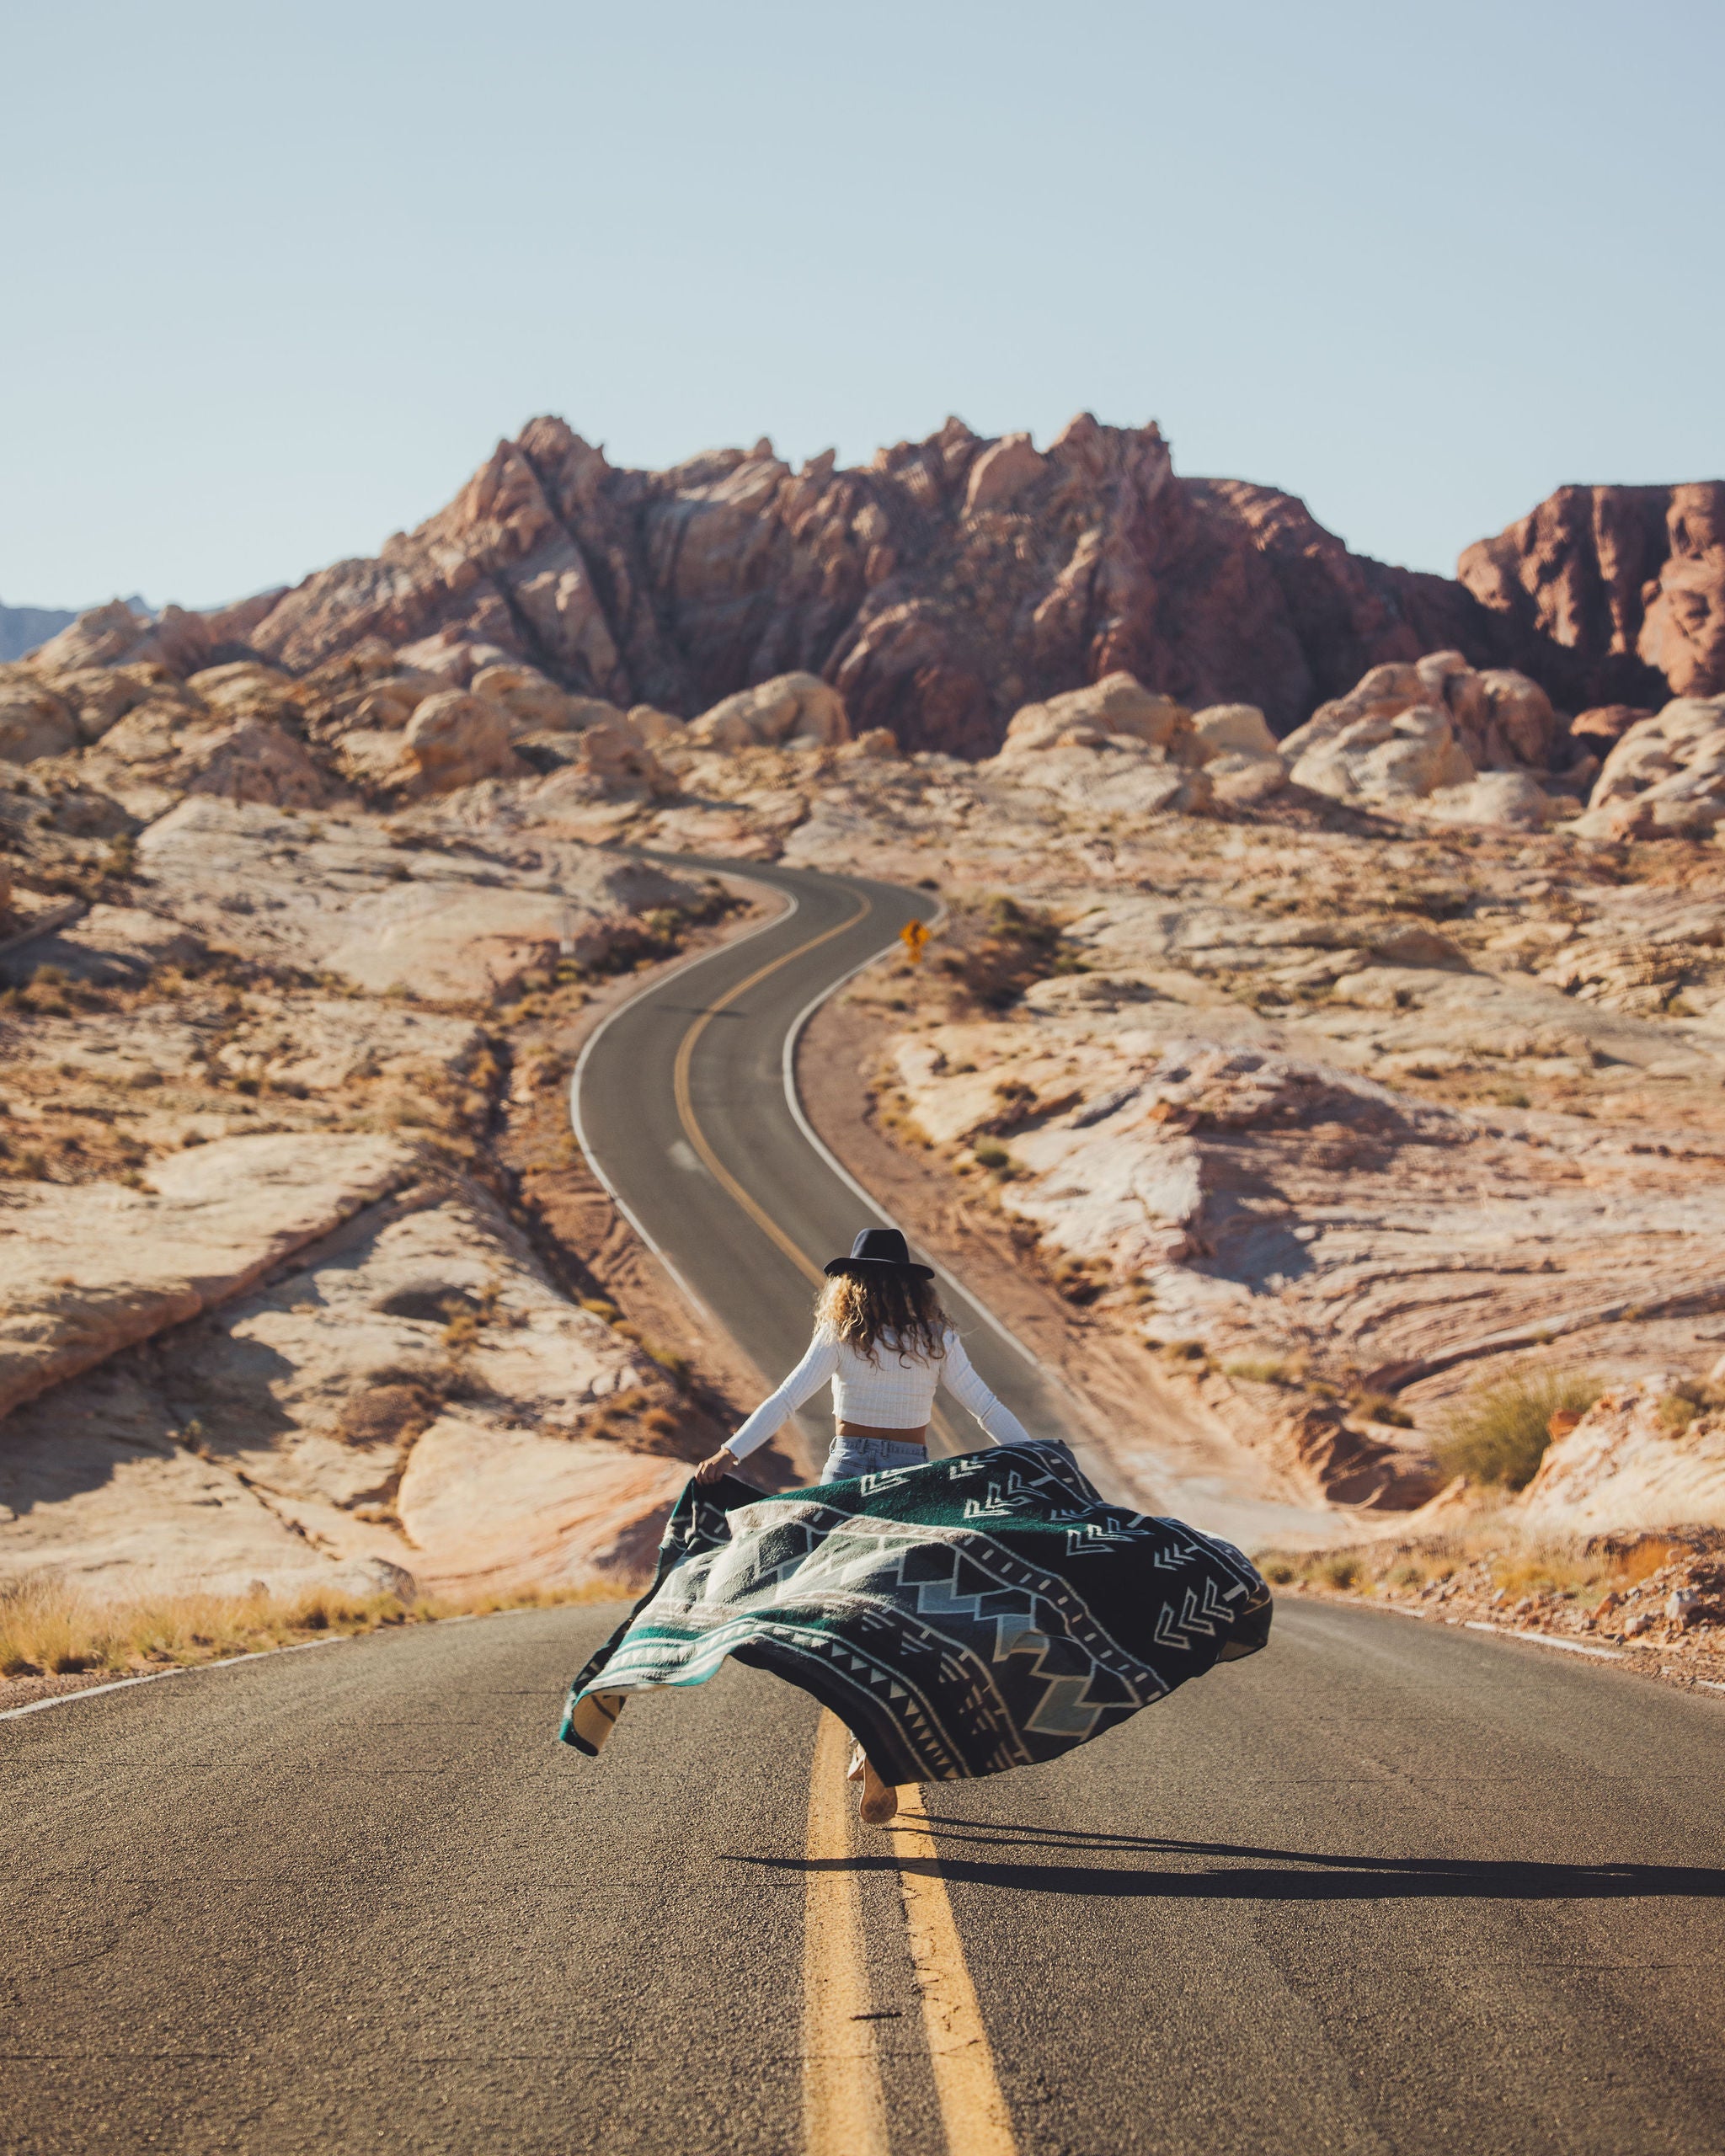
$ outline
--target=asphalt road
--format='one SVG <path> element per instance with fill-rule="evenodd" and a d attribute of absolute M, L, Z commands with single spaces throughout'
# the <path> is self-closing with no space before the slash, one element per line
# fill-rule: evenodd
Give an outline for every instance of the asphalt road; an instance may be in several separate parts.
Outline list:
<path fill-rule="evenodd" d="M 929 1833 L 861 1829 L 809 1766 L 833 1754 L 811 1701 L 761 1673 L 730 1668 L 707 1688 L 637 1700 L 595 1764 L 551 1742 L 563 1682 L 619 1613 L 596 1606 L 445 1624 L 196 1673 L 0 1721 L 0 2150 L 21 2151 L 740 2152 L 761 2156 L 1110 2156 L 1110 2152 L 1514 2152 L 1516 2156 L 1702 2156 L 1725 2149 L 1725 1699 L 1675 1691 L 1561 1653 L 1370 1612 L 1284 1603 L 1268 1653 L 1220 1669 L 1065 1760 L 986 1782 L 927 1790 Z M 724 1006 L 687 1056 L 686 1099 L 721 1170 L 772 1196 L 773 1219 L 819 1256 L 845 1209 L 781 1124 L 776 1038 L 821 983 L 865 954 L 862 922 Z M 619 1192 L 758 1359 L 774 1368 L 801 1346 L 809 1283 L 783 1251 L 779 1274 L 719 1203 L 722 1179 L 642 1151 L 601 1155 Z M 661 1109 L 687 1029 L 756 969 L 835 923 L 799 887 L 800 914 L 651 991 L 684 1006 L 649 1034 L 617 1020 L 587 1064 L 633 1041 L 636 1121 L 676 1144 Z M 590 1142 L 607 1145 L 598 1093 L 584 1113 Z"/>

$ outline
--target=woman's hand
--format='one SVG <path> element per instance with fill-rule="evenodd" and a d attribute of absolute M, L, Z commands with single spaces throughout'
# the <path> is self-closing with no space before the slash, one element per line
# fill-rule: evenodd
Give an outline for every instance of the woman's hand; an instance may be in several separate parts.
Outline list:
<path fill-rule="evenodd" d="M 697 1466 L 693 1479 L 701 1486 L 711 1485 L 726 1474 L 734 1471 L 739 1464 L 735 1457 L 727 1448 L 722 1448 Z"/>

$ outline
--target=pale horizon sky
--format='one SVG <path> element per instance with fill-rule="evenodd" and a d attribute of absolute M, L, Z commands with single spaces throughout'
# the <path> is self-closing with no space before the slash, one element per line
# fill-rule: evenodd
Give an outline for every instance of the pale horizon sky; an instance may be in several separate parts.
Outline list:
<path fill-rule="evenodd" d="M 553 411 L 624 464 L 657 466 L 766 435 L 795 463 L 830 446 L 847 464 L 959 414 L 983 435 L 1028 427 L 1041 446 L 1081 408 L 1116 424 L 1160 421 L 1182 473 L 1242 477 L 1295 492 L 1355 550 L 1438 572 L 1564 483 L 1649 483 L 1725 476 L 1717 88 L 1725 74 L 1725 13 L 1714 0 L 1457 0 L 1440 11 L 1363 0 L 1097 3 L 1081 15 L 1003 0 L 884 0 L 868 11 L 766 0 L 626 10 L 531 0 L 487 12 L 441 0 L 304 0 L 293 12 L 179 0 L 147 10 L 108 0 L 0 3 L 8 113 L 0 156 L 7 235 L 0 360 L 0 601 L 82 607 L 122 593 L 208 606 L 376 548 L 446 502 L 499 438 Z"/>

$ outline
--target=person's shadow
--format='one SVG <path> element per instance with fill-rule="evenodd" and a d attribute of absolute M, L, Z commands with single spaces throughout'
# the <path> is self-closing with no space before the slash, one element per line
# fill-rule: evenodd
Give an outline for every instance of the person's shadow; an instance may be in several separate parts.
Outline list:
<path fill-rule="evenodd" d="M 883 1854 L 817 1860 L 743 1856 L 734 1860 L 793 1870 L 907 1872 L 1021 1892 L 1118 1898 L 1348 1901 L 1423 1898 L 1537 1901 L 1725 1897 L 1725 1869 L 1640 1863 L 1563 1864 L 1523 1860 L 1367 1855 L 1087 1832 L 930 1815 L 927 1823 L 939 1833 L 939 1858 Z M 1108 1852 L 1175 1860 L 1165 1865 L 1096 1864 L 1075 1860 Z M 1034 1861 L 980 1853 L 1028 1847 L 1058 1860 Z M 1200 1869 L 1179 1861 L 1194 1858 L 1213 1860 Z"/>

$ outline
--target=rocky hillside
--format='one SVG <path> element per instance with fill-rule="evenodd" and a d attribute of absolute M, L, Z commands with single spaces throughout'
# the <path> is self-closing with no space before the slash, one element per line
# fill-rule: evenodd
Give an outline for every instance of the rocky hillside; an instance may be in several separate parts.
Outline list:
<path fill-rule="evenodd" d="M 84 664 L 161 658 L 183 673 L 255 656 L 301 675 L 378 641 L 461 687 L 488 666 L 526 662 L 575 694 L 692 717 L 729 695 L 786 671 L 811 672 L 840 692 L 858 730 L 886 726 L 904 747 L 987 755 L 1018 707 L 1120 670 L 1193 707 L 1248 702 L 1283 735 L 1375 665 L 1453 648 L 1477 667 L 1517 666 L 1570 711 L 1725 688 L 1725 570 L 1720 488 L 1569 490 L 1464 558 L 1461 581 L 1418 574 L 1354 555 L 1290 495 L 1243 482 L 1181 478 L 1159 430 L 1104 427 L 1085 414 L 1039 452 L 1025 434 L 985 440 L 955 419 L 927 440 L 883 449 L 866 467 L 840 470 L 829 453 L 794 471 L 766 443 L 706 455 L 662 472 L 618 468 L 558 419 L 540 418 L 499 448 L 447 508 L 382 549 L 206 618 L 170 612 L 155 629 L 131 633 L 119 616 L 77 654 Z"/>

